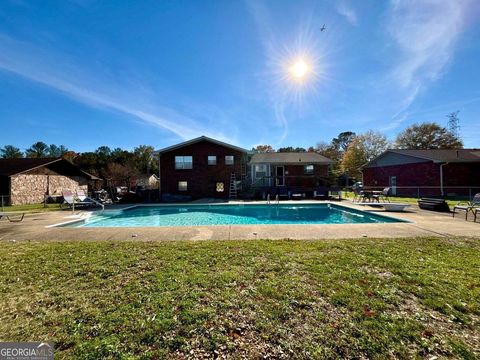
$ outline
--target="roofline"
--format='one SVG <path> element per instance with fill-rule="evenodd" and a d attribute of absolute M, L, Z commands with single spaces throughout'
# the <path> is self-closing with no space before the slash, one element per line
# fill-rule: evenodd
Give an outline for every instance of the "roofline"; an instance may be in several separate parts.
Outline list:
<path fill-rule="evenodd" d="M 45 166 L 52 164 L 59 161 L 63 159 L 64 158 L 60 158 L 62 157 L 55 159 L 49 162 L 43 163 L 45 164 L 38 165 L 22 171 L 9 175 L 9 177 L 25 173 L 26 172 L 39 168 Z"/>
<path fill-rule="evenodd" d="M 102 178 L 96 176 L 85 171 L 81 169 L 79 169 L 80 171 L 86 175 L 88 175 L 91 179 L 92 180 L 102 180 Z M 72 165 L 76 166 L 75 164 Z"/>
<path fill-rule="evenodd" d="M 208 141 L 212 143 L 233 149 L 241 152 L 245 153 L 249 152 L 246 149 L 217 140 L 206 136 L 201 136 L 196 138 L 182 142 L 156 151 L 156 153 L 160 154 L 164 153 L 183 147 L 202 141 Z"/>
<path fill-rule="evenodd" d="M 32 167 L 28 169 L 12 174 L 8 175 L 8 177 L 19 175 L 33 170 L 42 167 L 47 166 L 52 164 L 63 160 L 68 162 L 69 161 L 63 158 L 64 157 L 60 157 L 53 160 L 37 166 Z M 93 180 L 102 180 L 102 179 L 83 170 L 74 164 L 70 164 L 73 166 L 78 168 L 81 173 L 83 173 L 88 176 Z"/>
<path fill-rule="evenodd" d="M 430 157 L 417 155 L 403 153 L 400 151 L 404 149 L 388 149 L 383 153 L 390 152 L 388 151 L 399 154 L 416 158 L 421 159 L 430 160 L 436 162 L 443 162 L 436 159 L 434 159 Z M 426 149 L 429 150 L 436 150 L 434 149 Z M 408 150 L 410 149 L 406 149 L 404 150 Z M 414 150 L 416 149 L 411 149 Z M 382 153 L 381 155 L 383 155 Z"/>
<path fill-rule="evenodd" d="M 384 155 L 389 152 L 398 154 L 419 159 L 431 161 L 438 164 L 445 163 L 462 163 L 477 162 L 480 160 L 474 159 L 460 159 L 440 160 L 425 156 L 401 152 L 404 150 L 410 151 L 416 149 L 388 149 L 361 167 L 363 168 L 367 167 L 371 163 Z M 424 149 L 433 151 L 438 150 L 451 150 L 456 151 L 461 150 L 465 150 L 478 151 L 475 148 L 471 149 Z M 419 150 L 424 150 L 423 148 Z"/>

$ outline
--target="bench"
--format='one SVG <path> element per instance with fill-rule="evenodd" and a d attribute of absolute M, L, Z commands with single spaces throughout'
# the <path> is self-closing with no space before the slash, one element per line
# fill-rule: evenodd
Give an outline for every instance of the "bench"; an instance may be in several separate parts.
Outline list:
<path fill-rule="evenodd" d="M 426 198 L 420 198 L 422 199 L 418 200 L 418 205 L 420 209 L 442 212 L 450 212 L 449 206 L 448 205 L 444 199 Z"/>

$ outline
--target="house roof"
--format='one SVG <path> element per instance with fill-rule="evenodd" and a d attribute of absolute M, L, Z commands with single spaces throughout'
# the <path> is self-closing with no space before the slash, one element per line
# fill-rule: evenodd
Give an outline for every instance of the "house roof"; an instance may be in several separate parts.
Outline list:
<path fill-rule="evenodd" d="M 480 162 L 480 149 L 441 149 L 419 150 L 397 149 L 390 149 L 385 152 L 391 152 L 414 157 L 421 159 L 431 160 L 435 162 Z"/>
<path fill-rule="evenodd" d="M 203 141 L 205 141 L 209 142 L 229 148 L 245 153 L 248 152 L 247 150 L 237 146 L 233 145 L 205 136 L 201 136 L 181 143 L 164 148 L 157 151 L 157 153 L 161 154 L 164 153 L 180 148 L 197 143 Z"/>
<path fill-rule="evenodd" d="M 283 164 L 288 165 L 311 164 L 322 164 L 326 165 L 334 163 L 333 161 L 321 155 L 314 152 L 274 152 L 270 153 L 258 153 L 253 155 L 249 163 L 252 164 Z"/>
<path fill-rule="evenodd" d="M 72 169 L 76 174 L 81 175 L 93 180 L 99 180 L 101 179 L 82 170 L 77 166 L 62 158 L 20 158 L 16 159 L 0 159 L 0 176 L 12 176 L 16 175 L 42 167 L 51 167 L 58 168 L 58 166 L 68 167 L 68 168 L 71 173 Z"/>

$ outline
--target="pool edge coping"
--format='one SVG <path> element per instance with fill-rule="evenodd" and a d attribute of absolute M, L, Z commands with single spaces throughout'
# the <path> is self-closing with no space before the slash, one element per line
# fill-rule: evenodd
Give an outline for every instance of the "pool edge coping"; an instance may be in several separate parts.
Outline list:
<path fill-rule="evenodd" d="M 265 205 L 275 206 L 276 204 L 268 204 L 264 202 L 232 203 L 226 202 L 228 203 L 180 203 L 158 204 L 137 204 L 118 209 L 108 209 L 101 212 L 123 212 L 127 210 L 131 210 L 136 208 L 147 207 L 193 206 L 225 206 L 248 205 L 256 206 Z M 305 201 L 303 202 L 284 202 L 279 204 L 286 205 L 290 204 L 309 205 L 320 205 L 324 204 L 337 206 L 346 209 L 369 213 L 374 212 L 373 210 L 361 209 L 335 202 L 329 201 L 321 202 L 321 203 L 314 201 Z M 83 222 L 94 215 L 97 215 L 96 212 L 88 212 L 84 218 L 48 225 L 44 228 L 56 228 L 67 227 L 73 224 Z M 375 213 L 376 216 L 395 220 L 399 223 L 411 224 L 415 224 L 415 221 L 410 220 L 389 215 Z M 180 228 L 192 226 L 196 227 L 221 226 L 241 226 L 244 224 L 219 224 L 217 225 L 200 225 L 178 226 L 171 226 L 174 228 Z M 343 224 L 314 224 L 317 225 L 353 225 L 349 223 L 345 223 Z M 295 224 L 295 226 L 310 226 L 313 224 Z M 255 224 L 258 226 L 270 226 L 273 224 Z M 148 228 L 143 226 L 142 227 L 136 226 L 134 228 Z M 376 223 L 364 223 L 364 225 L 374 224 Z M 278 225 L 293 225 L 291 224 L 275 224 Z M 106 228 L 118 228 L 116 227 L 103 227 Z M 83 228 L 81 227 L 71 227 L 74 228 Z M 151 226 L 155 228 L 159 226 Z"/>

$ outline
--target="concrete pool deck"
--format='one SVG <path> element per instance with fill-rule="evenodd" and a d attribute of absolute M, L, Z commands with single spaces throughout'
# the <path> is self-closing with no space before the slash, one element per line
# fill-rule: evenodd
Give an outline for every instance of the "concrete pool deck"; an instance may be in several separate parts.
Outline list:
<path fill-rule="evenodd" d="M 216 226 L 168 227 L 83 228 L 51 227 L 47 226 L 74 220 L 70 211 L 56 211 L 41 213 L 27 214 L 21 223 L 11 223 L 6 220 L 0 220 L 0 241 L 33 241 L 52 240 L 56 241 L 73 240 L 129 240 L 134 239 L 147 241 L 158 240 L 225 240 L 234 239 L 238 240 L 257 239 L 336 239 L 369 237 L 374 238 L 390 238 L 424 236 L 463 236 L 480 237 L 480 222 L 474 223 L 472 215 L 466 222 L 464 214 L 460 214 L 454 218 L 448 213 L 440 213 L 421 210 L 415 206 L 411 206 L 407 212 L 387 212 L 366 206 L 360 206 L 347 201 L 333 203 L 362 210 L 366 210 L 385 215 L 410 221 L 410 223 L 352 224 L 281 225 L 238 225 Z M 282 204 L 320 203 L 319 201 L 281 201 Z M 122 209 L 133 205 L 111 207 L 108 209 Z M 246 203 L 233 201 L 228 204 Z"/>

